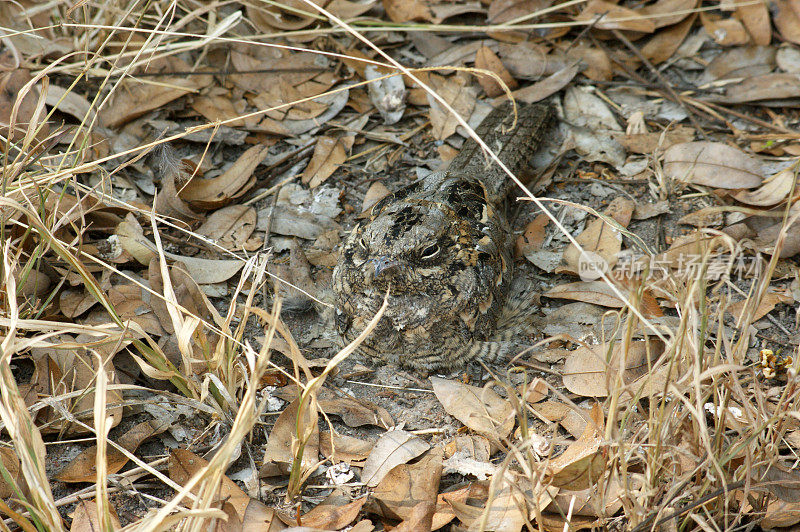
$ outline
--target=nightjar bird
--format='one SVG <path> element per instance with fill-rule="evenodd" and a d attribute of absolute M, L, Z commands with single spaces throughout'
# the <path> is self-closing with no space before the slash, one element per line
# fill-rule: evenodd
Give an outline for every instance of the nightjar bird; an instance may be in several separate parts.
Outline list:
<path fill-rule="evenodd" d="M 474 358 L 495 359 L 504 355 L 504 343 L 493 340 L 512 276 L 513 264 L 510 249 L 513 238 L 504 213 L 505 198 L 513 183 L 498 165 L 486 156 L 478 144 L 469 138 L 446 171 L 433 173 L 383 198 L 369 210 L 367 218 L 357 225 L 343 244 L 333 275 L 337 329 L 347 342 L 360 334 L 379 309 L 388 292 L 388 306 L 377 326 L 359 348 L 369 356 L 405 367 L 428 370 L 453 369 Z M 506 103 L 493 110 L 475 131 L 515 175 L 527 167 L 554 119 L 553 108 L 540 104 L 519 106 L 516 127 L 511 103 Z"/>

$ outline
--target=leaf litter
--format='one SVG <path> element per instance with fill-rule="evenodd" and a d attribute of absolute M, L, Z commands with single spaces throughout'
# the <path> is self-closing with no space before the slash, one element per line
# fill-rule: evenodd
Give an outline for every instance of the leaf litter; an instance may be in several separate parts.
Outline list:
<path fill-rule="evenodd" d="M 800 522 L 791 457 L 798 451 L 796 411 L 800 232 L 797 185 L 800 18 L 792 3 L 713 5 L 689 1 L 553 3 L 538 0 L 469 2 L 329 1 L 214 6 L 169 19 L 167 5 L 134 6 L 131 19 L 105 5 L 0 4 L 6 34 L 0 48 L 0 133 L 4 140 L 0 224 L 3 246 L 2 338 L 3 512 L 8 524 L 48 530 L 212 525 L 221 530 L 286 528 L 435 530 L 445 527 L 498 530 L 673 526 L 730 529 L 740 526 L 791 527 Z M 341 29 L 321 8 L 351 25 L 430 87 L 473 128 L 509 92 L 521 102 L 549 101 L 561 118 L 530 173 L 547 178 L 529 182 L 550 212 L 523 202 L 510 209 L 519 295 L 511 300 L 528 314 L 515 338 L 516 358 L 442 375 L 422 375 L 339 353 L 327 288 L 341 239 L 372 204 L 455 157 L 467 133 L 446 107 L 361 41 Z"/>

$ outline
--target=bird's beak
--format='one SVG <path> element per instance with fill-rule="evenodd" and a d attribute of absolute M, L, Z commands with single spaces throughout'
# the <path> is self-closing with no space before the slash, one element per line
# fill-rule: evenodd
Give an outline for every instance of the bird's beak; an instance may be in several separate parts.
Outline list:
<path fill-rule="evenodd" d="M 387 275 L 400 269 L 400 264 L 398 261 L 390 259 L 386 257 L 380 257 L 376 259 L 373 259 L 374 269 L 374 278 L 378 279 L 383 274 Z"/>

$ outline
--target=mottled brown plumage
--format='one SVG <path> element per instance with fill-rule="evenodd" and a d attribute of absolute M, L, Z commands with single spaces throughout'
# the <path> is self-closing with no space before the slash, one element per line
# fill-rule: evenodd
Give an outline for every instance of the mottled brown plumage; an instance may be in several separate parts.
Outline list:
<path fill-rule="evenodd" d="M 486 157 L 476 142 L 469 138 L 447 171 L 434 173 L 384 198 L 371 208 L 368 219 L 356 226 L 344 243 L 333 276 L 333 287 L 336 297 L 337 327 L 346 341 L 355 338 L 378 311 L 388 290 L 388 308 L 376 328 L 362 345 L 361 350 L 370 356 L 407 367 L 426 369 L 444 369 L 456 367 L 474 358 L 495 358 L 503 353 L 505 344 L 492 340 L 512 276 L 511 235 L 504 213 L 504 200 L 511 182 L 501 168 Z M 553 118 L 553 110 L 547 105 L 519 106 L 517 126 L 512 130 L 514 115 L 509 103 L 492 111 L 475 131 L 515 174 L 528 165 Z"/>

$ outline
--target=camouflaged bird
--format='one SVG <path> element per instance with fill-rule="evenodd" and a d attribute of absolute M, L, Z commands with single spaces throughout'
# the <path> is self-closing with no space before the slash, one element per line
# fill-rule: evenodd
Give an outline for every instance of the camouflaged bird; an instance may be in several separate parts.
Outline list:
<path fill-rule="evenodd" d="M 388 306 L 377 326 L 359 348 L 367 355 L 405 367 L 428 370 L 455 368 L 474 358 L 495 359 L 506 355 L 507 343 L 494 338 L 512 276 L 511 233 L 504 214 L 504 201 L 512 182 L 498 165 L 489 159 L 474 140 L 469 138 L 446 171 L 433 173 L 383 198 L 370 209 L 367 219 L 356 226 L 343 244 L 333 275 L 333 288 L 336 300 L 336 325 L 345 340 L 350 341 L 360 334 L 379 309 L 388 292 Z M 505 104 L 493 110 L 475 131 L 512 172 L 516 173 L 528 166 L 554 116 L 552 108 L 545 105 L 519 106 L 516 128 L 511 104 Z"/>

